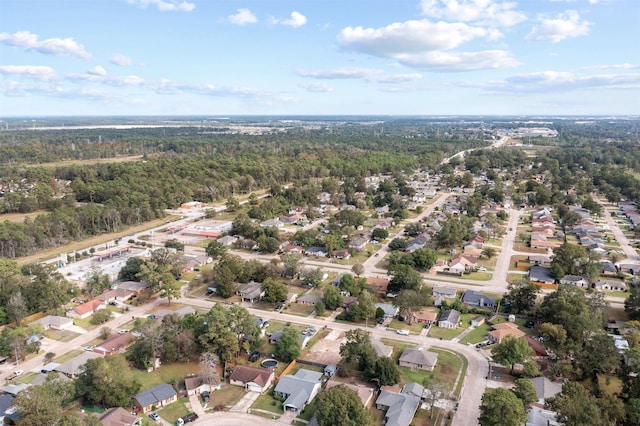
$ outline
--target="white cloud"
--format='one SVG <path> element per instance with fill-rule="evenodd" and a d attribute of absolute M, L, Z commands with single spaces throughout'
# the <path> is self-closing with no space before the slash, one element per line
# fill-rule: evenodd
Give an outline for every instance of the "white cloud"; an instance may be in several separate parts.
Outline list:
<path fill-rule="evenodd" d="M 228 21 L 235 25 L 243 25 L 257 23 L 257 18 L 249 9 L 245 9 L 237 9 L 237 14 L 228 16 Z"/>
<path fill-rule="evenodd" d="M 316 83 L 312 84 L 308 84 L 302 85 L 300 86 L 310 92 L 319 93 L 330 93 L 334 91 L 334 88 L 329 85 L 326 83 Z"/>
<path fill-rule="evenodd" d="M 530 33 L 526 36 L 526 40 L 533 41 L 550 41 L 556 43 L 565 39 L 575 37 L 587 35 L 590 29 L 591 23 L 587 21 L 581 20 L 577 11 L 570 10 L 563 13 L 559 14 L 554 18 L 543 16 L 538 17 L 539 24 L 533 27 Z"/>
<path fill-rule="evenodd" d="M 183 83 L 164 79 L 158 82 L 148 85 L 159 94 L 170 95 L 184 93 L 189 93 L 212 96 L 229 97 L 254 98 L 259 98 L 267 96 L 267 94 L 257 89 L 242 87 L 222 87 L 207 83 L 199 84 Z"/>
<path fill-rule="evenodd" d="M 127 86 L 139 86 L 145 83 L 144 78 L 135 75 L 123 76 L 107 76 L 106 71 L 102 74 L 94 69 L 84 74 L 69 74 L 65 76 L 65 79 L 75 83 L 85 82 L 96 83 L 107 85 L 120 87 Z M 99 69 L 103 67 L 95 67 Z"/>
<path fill-rule="evenodd" d="M 481 87 L 487 90 L 504 92 L 527 93 L 553 92 L 592 89 L 618 89 L 631 86 L 636 88 L 640 88 L 640 73 L 618 74 L 605 74 L 583 75 L 567 72 L 547 71 L 516 75 L 501 81 L 482 84 L 469 83 L 468 86 Z"/>
<path fill-rule="evenodd" d="M 421 0 L 421 7 L 423 15 L 427 17 L 441 19 L 458 22 L 473 22 L 492 26 L 507 27 L 513 26 L 527 19 L 526 15 L 522 12 L 515 10 L 517 3 L 509 1 L 481 0 Z"/>
<path fill-rule="evenodd" d="M 387 75 L 383 70 L 366 68 L 336 68 L 338 69 L 320 70 L 308 70 L 300 69 L 295 71 L 298 76 L 310 78 L 334 80 L 337 79 L 360 79 L 374 83 L 400 83 L 418 80 L 422 78 L 422 75 L 417 73 L 409 74 L 403 74 Z"/>
<path fill-rule="evenodd" d="M 112 64 L 120 66 L 129 66 L 133 65 L 133 61 L 130 57 L 120 54 L 115 54 L 111 56 L 110 61 Z"/>
<path fill-rule="evenodd" d="M 143 8 L 146 8 L 151 5 L 156 7 L 159 11 L 173 11 L 190 12 L 195 9 L 195 4 L 187 1 L 175 0 L 126 0 L 130 4 L 137 5 Z"/>
<path fill-rule="evenodd" d="M 296 28 L 303 26 L 307 23 L 307 18 L 302 14 L 294 10 L 290 15 L 290 19 L 279 20 L 275 18 L 272 18 L 271 21 L 272 24 L 279 24 Z"/>
<path fill-rule="evenodd" d="M 502 50 L 486 50 L 488 51 L 470 52 L 446 52 L 440 51 L 432 52 L 428 52 L 418 55 L 401 55 L 397 58 L 400 63 L 406 66 L 437 72 L 456 71 L 470 71 L 486 69 L 493 69 L 519 66 L 520 63 L 506 51 Z"/>
<path fill-rule="evenodd" d="M 5 83 L 0 83 L 0 93 L 9 97 L 27 97 L 33 95 L 56 96 L 60 96 L 64 91 L 61 87 L 49 84 L 26 84 L 14 81 L 9 81 Z"/>
<path fill-rule="evenodd" d="M 3 66 L 0 66 L 0 74 L 7 75 L 21 76 L 43 81 L 54 80 L 56 77 L 55 71 L 51 67 L 45 66 L 12 65 L 7 65 Z"/>
<path fill-rule="evenodd" d="M 626 63 L 622 64 L 615 64 L 601 65 L 585 67 L 582 69 L 587 70 L 623 70 L 640 69 L 640 64 L 633 64 Z"/>
<path fill-rule="evenodd" d="M 91 75 L 101 76 L 105 76 L 107 73 L 105 69 L 101 66 L 97 66 L 88 70 L 87 73 Z"/>
<path fill-rule="evenodd" d="M 495 33 L 483 28 L 471 26 L 463 23 L 451 23 L 441 22 L 433 23 L 427 20 L 413 20 L 404 22 L 391 24 L 381 28 L 348 27 L 343 29 L 338 36 L 338 42 L 343 48 L 357 51 L 377 56 L 394 58 L 401 54 L 416 54 L 431 51 L 454 48 L 465 42 L 484 37 L 494 37 Z"/>
<path fill-rule="evenodd" d="M 59 56 L 74 56 L 83 59 L 88 59 L 92 57 L 83 47 L 71 38 L 52 38 L 39 41 L 38 36 L 28 31 L 19 31 L 12 34 L 6 33 L 0 33 L 0 42 L 10 46 L 21 48 L 28 50 L 34 50 L 44 54 L 51 54 Z"/>

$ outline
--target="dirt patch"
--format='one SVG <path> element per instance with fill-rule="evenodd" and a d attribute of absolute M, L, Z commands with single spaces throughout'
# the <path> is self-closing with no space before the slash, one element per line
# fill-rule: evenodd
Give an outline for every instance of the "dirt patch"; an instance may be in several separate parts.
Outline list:
<path fill-rule="evenodd" d="M 340 346 L 344 341 L 344 333 L 333 329 L 325 338 L 316 342 L 309 351 L 302 356 L 302 359 L 306 361 L 322 364 L 337 364 L 341 361 L 341 357 L 339 353 Z"/>

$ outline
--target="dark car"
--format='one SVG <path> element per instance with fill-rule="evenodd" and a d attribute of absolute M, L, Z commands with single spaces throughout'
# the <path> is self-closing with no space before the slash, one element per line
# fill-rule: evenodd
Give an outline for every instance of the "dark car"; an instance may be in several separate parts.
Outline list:
<path fill-rule="evenodd" d="M 260 352 L 254 351 L 249 355 L 248 359 L 250 362 L 254 362 L 258 360 L 260 356 Z"/>
<path fill-rule="evenodd" d="M 204 403 L 208 403 L 210 401 L 210 397 L 209 392 L 205 390 L 205 391 L 202 392 L 201 395 Z"/>

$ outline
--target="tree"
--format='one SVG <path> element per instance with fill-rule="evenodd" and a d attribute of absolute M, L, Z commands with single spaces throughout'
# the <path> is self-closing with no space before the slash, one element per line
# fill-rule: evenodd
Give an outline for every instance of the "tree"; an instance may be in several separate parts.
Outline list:
<path fill-rule="evenodd" d="M 525 411 L 529 411 L 531 405 L 538 400 L 537 392 L 534 386 L 529 380 L 525 379 L 517 379 L 513 391 L 517 397 L 521 400 L 525 408 Z"/>
<path fill-rule="evenodd" d="M 206 351 L 214 353 L 218 356 L 221 362 L 226 362 L 238 356 L 241 350 L 248 350 L 259 342 L 260 331 L 253 316 L 243 307 L 236 305 L 232 305 L 228 309 L 217 302 L 205 315 L 201 315 L 197 318 L 196 331 L 196 337 L 202 348 Z"/>
<path fill-rule="evenodd" d="M 101 268 L 96 266 L 92 268 L 86 280 L 86 291 L 89 293 L 90 297 L 94 297 L 102 292 L 106 289 L 110 289 L 111 287 L 110 281 L 108 276 L 104 274 Z"/>
<path fill-rule="evenodd" d="M 264 300 L 269 303 L 275 304 L 286 300 L 288 295 L 288 287 L 283 283 L 273 278 L 270 277 L 265 279 L 262 285 L 262 290 L 264 293 Z"/>
<path fill-rule="evenodd" d="M 510 426 L 519 425 L 523 423 L 528 419 L 522 401 L 510 390 L 503 388 L 495 388 L 489 389 L 483 395 L 480 410 L 481 414 L 478 420 L 481 426 Z"/>
<path fill-rule="evenodd" d="M 140 385 L 133 377 L 125 359 L 120 356 L 111 356 L 109 357 L 91 359 L 86 362 L 83 372 L 78 377 L 76 381 L 76 391 L 78 396 L 83 398 L 86 404 L 96 405 L 107 408 L 121 406 L 126 406 L 130 403 L 131 397 L 139 391 Z"/>
<path fill-rule="evenodd" d="M 218 241 L 216 240 L 211 240 L 205 248 L 205 251 L 208 256 L 214 259 L 220 258 L 220 257 L 224 256 L 227 251 L 227 247 Z"/>
<path fill-rule="evenodd" d="M 385 229 L 377 227 L 373 229 L 372 234 L 372 238 L 377 241 L 381 241 L 389 237 L 389 232 Z"/>
<path fill-rule="evenodd" d="M 352 266 L 351 271 L 358 277 L 359 277 L 365 272 L 365 268 L 361 263 L 357 263 Z"/>
<path fill-rule="evenodd" d="M 546 345 L 554 352 L 557 357 L 562 358 L 566 349 L 567 339 L 567 333 L 564 327 L 559 324 L 543 323 L 537 326 L 537 332 L 540 337 L 544 338 Z"/>
<path fill-rule="evenodd" d="M 610 424 L 603 422 L 602 413 L 595 397 L 589 394 L 587 390 L 579 383 L 570 381 L 563 384 L 561 393 L 558 394 L 546 400 L 545 406 L 557 412 L 557 420 L 567 426 L 598 425 Z"/>
<path fill-rule="evenodd" d="M 586 249 L 582 246 L 566 242 L 553 250 L 554 254 L 552 262 L 552 269 L 555 264 L 557 264 L 561 267 L 565 274 L 580 275 L 583 273 L 583 268 L 588 258 Z"/>
<path fill-rule="evenodd" d="M 47 352 L 44 357 L 44 364 L 45 364 L 49 363 L 55 358 L 56 354 L 52 352 Z"/>
<path fill-rule="evenodd" d="M 520 363 L 535 355 L 534 350 L 530 347 L 525 339 L 520 339 L 510 336 L 506 336 L 501 343 L 492 348 L 492 356 L 494 361 L 500 364 L 511 367 L 511 373 L 512 375 L 515 364 Z"/>
<path fill-rule="evenodd" d="M 229 197 L 225 205 L 226 209 L 226 211 L 230 212 L 234 212 L 240 209 L 240 204 L 238 200 L 234 197 Z"/>
<path fill-rule="evenodd" d="M 385 357 L 378 357 L 374 363 L 373 370 L 369 375 L 373 378 L 378 378 L 380 386 L 393 385 L 399 383 L 400 379 L 400 371 L 398 367 L 395 362 L 391 358 Z"/>
<path fill-rule="evenodd" d="M 594 378 L 599 373 L 611 374 L 619 367 L 622 358 L 616 347 L 612 338 L 603 332 L 599 332 L 592 335 L 585 343 L 583 348 L 576 354 L 575 361 L 576 366 L 580 369 L 580 376 L 585 378 L 589 377 Z"/>
<path fill-rule="evenodd" d="M 162 297 L 166 297 L 170 306 L 171 300 L 180 297 L 180 290 L 182 286 L 180 282 L 169 272 L 165 272 L 162 277 L 162 283 L 160 288 L 160 292 Z"/>
<path fill-rule="evenodd" d="M 348 388 L 344 385 L 339 385 L 323 391 L 318 396 L 318 401 L 316 405 L 316 418 L 320 426 L 332 426 L 336 425 L 349 426 L 369 426 L 373 424 L 370 414 L 365 408 L 357 394 L 354 390 Z"/>
<path fill-rule="evenodd" d="M 408 241 L 406 239 L 402 238 L 394 238 L 388 245 L 389 249 L 393 251 L 406 249 L 408 245 Z"/>
<path fill-rule="evenodd" d="M 632 285 L 630 289 L 629 295 L 625 301 L 624 306 L 625 311 L 629 316 L 630 319 L 635 320 L 640 320 L 640 286 L 636 285 Z"/>
<path fill-rule="evenodd" d="M 323 296 L 323 300 L 325 307 L 331 310 L 335 310 L 338 307 L 342 306 L 343 302 L 343 298 L 338 287 L 332 285 L 328 285 L 324 290 Z"/>
<path fill-rule="evenodd" d="M 301 255 L 294 253 L 283 253 L 280 257 L 284 267 L 283 273 L 285 277 L 293 278 L 298 272 L 299 264 L 301 260 Z"/>
<path fill-rule="evenodd" d="M 47 377 L 45 381 L 42 385 L 31 386 L 18 393 L 14 401 L 17 410 L 21 415 L 19 419 L 19 425 L 31 426 L 54 425 L 62 416 L 64 404 L 68 403 L 73 396 L 73 385 L 66 383 L 53 375 Z"/>
<path fill-rule="evenodd" d="M 401 290 L 393 300 L 393 305 L 399 308 L 400 313 L 407 318 L 408 324 L 411 325 L 413 314 L 413 312 L 429 304 L 430 296 L 426 288 L 419 290 Z"/>
<path fill-rule="evenodd" d="M 103 324 L 109 321 L 112 317 L 112 312 L 107 309 L 101 309 L 97 311 L 91 316 L 90 323 L 94 325 Z"/>
<path fill-rule="evenodd" d="M 168 249 L 174 249 L 179 252 L 184 252 L 184 243 L 180 242 L 177 238 L 171 238 L 173 239 L 166 240 L 164 244 L 164 247 Z"/>
<path fill-rule="evenodd" d="M 492 247 L 488 246 L 482 249 L 482 251 L 481 255 L 486 258 L 489 259 L 495 257 L 496 253 L 496 249 Z"/>
<path fill-rule="evenodd" d="M 304 271 L 305 280 L 308 285 L 316 288 L 321 286 L 326 273 L 319 267 L 314 269 L 309 268 Z"/>
<path fill-rule="evenodd" d="M 301 341 L 299 332 L 295 329 L 290 327 L 285 327 L 280 339 L 275 346 L 275 355 L 284 362 L 289 362 L 300 357 L 300 349 Z"/>
<path fill-rule="evenodd" d="M 219 383 L 219 378 L 217 370 L 218 358 L 216 354 L 209 352 L 203 352 L 200 356 L 199 366 L 200 368 L 200 376 L 203 382 L 204 383 L 212 386 L 217 383 Z"/>
<path fill-rule="evenodd" d="M 414 264 L 416 268 L 424 270 L 428 270 L 434 265 L 437 260 L 437 254 L 434 250 L 426 248 L 421 248 L 414 251 L 411 255 Z"/>
<path fill-rule="evenodd" d="M 124 281 L 134 281 L 139 280 L 139 274 L 141 271 L 141 267 L 144 263 L 144 260 L 140 257 L 131 257 L 127 259 L 125 264 L 120 271 L 119 278 Z"/>
<path fill-rule="evenodd" d="M 511 312 L 516 313 L 523 313 L 534 307 L 536 302 L 538 293 L 540 292 L 540 288 L 532 283 L 528 279 L 524 279 L 518 283 L 513 283 L 508 286 L 509 293 L 508 298 L 510 305 Z"/>
<path fill-rule="evenodd" d="M 425 401 L 429 403 L 430 415 L 431 419 L 433 415 L 433 408 L 438 400 L 445 397 L 449 392 L 450 390 L 449 384 L 445 382 L 435 379 L 432 375 L 424 377 L 422 384 L 428 392 L 426 392 Z"/>
<path fill-rule="evenodd" d="M 392 293 L 398 293 L 402 290 L 408 289 L 417 290 L 421 288 L 423 280 L 422 275 L 418 272 L 414 270 L 410 265 L 398 264 L 389 268 L 389 272 L 392 276 L 388 286 L 388 291 Z"/>
<path fill-rule="evenodd" d="M 28 311 L 27 303 L 19 290 L 12 294 L 8 301 L 7 306 L 7 313 L 8 317 L 12 320 L 19 326 L 23 318 L 24 318 Z"/>
<path fill-rule="evenodd" d="M 358 361 L 360 370 L 365 371 L 371 370 L 377 358 L 375 350 L 371 343 L 370 337 L 370 333 L 361 329 L 354 329 L 346 332 L 345 339 L 345 343 L 341 344 L 339 353 L 347 363 Z"/>

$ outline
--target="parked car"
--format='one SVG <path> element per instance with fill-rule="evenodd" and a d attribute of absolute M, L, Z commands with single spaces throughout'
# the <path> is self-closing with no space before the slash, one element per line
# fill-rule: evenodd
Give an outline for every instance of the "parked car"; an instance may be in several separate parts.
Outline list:
<path fill-rule="evenodd" d="M 398 329 L 396 333 L 400 335 L 404 335 L 406 336 L 410 334 L 409 330 L 401 329 L 399 331 Z"/>
<path fill-rule="evenodd" d="M 151 419 L 157 422 L 158 420 L 159 422 L 160 417 L 157 413 L 153 412 L 148 414 Z"/>
<path fill-rule="evenodd" d="M 187 423 L 189 423 L 195 421 L 198 417 L 199 416 L 195 413 L 191 413 L 187 415 L 177 419 L 176 424 L 176 426 L 182 426 Z"/>
<path fill-rule="evenodd" d="M 208 403 L 210 400 L 210 396 L 209 392 L 205 390 L 205 391 L 202 392 L 201 395 L 204 403 Z"/>
<path fill-rule="evenodd" d="M 90 345 L 88 346 L 87 346 L 83 349 L 86 351 L 93 351 L 95 347 L 95 345 Z"/>

